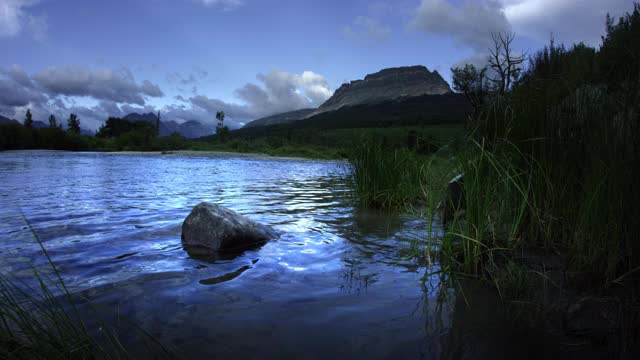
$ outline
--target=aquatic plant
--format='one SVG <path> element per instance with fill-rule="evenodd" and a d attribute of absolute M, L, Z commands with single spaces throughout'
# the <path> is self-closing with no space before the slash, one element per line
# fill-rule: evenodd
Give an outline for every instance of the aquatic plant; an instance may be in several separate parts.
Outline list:
<path fill-rule="evenodd" d="M 118 319 L 119 325 L 106 321 L 99 307 L 71 293 L 65 284 L 60 273 L 34 230 L 29 226 L 47 261 L 53 276 L 49 276 L 37 269 L 33 270 L 37 285 L 32 285 L 14 276 L 6 269 L 0 270 L 0 358 L 13 359 L 83 359 L 94 358 L 117 359 L 134 357 L 122 343 L 120 332 L 126 327 L 135 329 L 150 353 L 157 358 L 170 358 L 171 354 L 156 340 L 135 325 L 123 319 Z M 92 327 L 84 320 L 78 305 L 83 305 L 90 310 L 84 315 L 90 315 Z"/>
<path fill-rule="evenodd" d="M 401 148 L 393 148 L 385 147 L 382 139 L 371 136 L 363 136 L 359 144 L 355 145 L 349 152 L 348 159 L 352 173 L 352 185 L 358 206 L 373 208 L 400 208 L 421 198 L 422 192 L 421 184 L 425 178 L 424 166 L 409 149 Z"/>

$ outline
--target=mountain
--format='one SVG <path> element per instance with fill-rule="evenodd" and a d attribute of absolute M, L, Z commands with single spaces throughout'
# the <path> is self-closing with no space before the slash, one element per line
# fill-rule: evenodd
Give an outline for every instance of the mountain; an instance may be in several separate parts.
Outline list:
<path fill-rule="evenodd" d="M 123 119 L 128 120 L 134 122 L 145 121 L 150 122 L 154 124 L 157 120 L 157 115 L 153 113 L 149 112 L 149 113 L 142 114 L 136 113 L 131 113 L 125 116 Z"/>
<path fill-rule="evenodd" d="M 34 128 L 45 128 L 49 127 L 48 123 L 44 123 L 43 121 L 35 120 L 34 119 L 32 126 Z"/>
<path fill-rule="evenodd" d="M 463 95 L 452 93 L 448 94 L 412 96 L 342 107 L 336 110 L 318 113 L 297 121 L 267 126 L 244 127 L 230 132 L 230 138 L 250 139 L 258 137 L 271 136 L 290 136 L 298 129 L 320 129 L 375 128 L 383 128 L 397 126 L 454 125 L 462 124 L 473 109 Z"/>
<path fill-rule="evenodd" d="M 214 134 L 214 128 L 210 126 L 207 126 L 195 120 L 190 120 L 183 123 L 179 123 L 175 121 L 172 120 L 168 121 L 160 121 L 160 136 L 168 136 L 174 133 L 177 133 L 188 138 L 197 138 Z M 157 115 L 153 113 L 147 113 L 143 114 L 135 113 L 130 113 L 124 117 L 124 119 L 135 122 L 142 121 L 146 121 L 155 125 L 157 120 Z"/>
<path fill-rule="evenodd" d="M 0 125 L 5 124 L 22 124 L 16 120 L 12 119 L 10 119 L 6 117 L 0 115 Z"/>
<path fill-rule="evenodd" d="M 195 120 L 190 120 L 183 123 L 179 124 L 178 133 L 188 138 L 198 138 L 214 134 L 214 127 L 206 126 L 199 122 Z"/>
<path fill-rule="evenodd" d="M 388 68 L 375 73 L 366 75 L 363 80 L 357 80 L 346 83 L 336 90 L 334 94 L 317 109 L 307 109 L 289 112 L 255 120 L 245 125 L 242 129 L 260 126 L 280 125 L 294 122 L 299 120 L 312 118 L 324 113 L 352 107 L 367 108 L 364 106 L 379 103 L 387 103 L 379 108 L 387 109 L 401 104 L 395 100 L 414 97 L 454 95 L 449 85 L 440 75 L 437 71 L 430 72 L 425 66 L 408 66 L 404 67 Z M 433 106 L 438 106 L 436 97 L 427 101 Z M 451 100 L 445 96 L 439 99 L 444 99 Z M 428 113 L 434 109 L 426 109 Z M 351 109 L 348 113 L 354 113 Z"/>
<path fill-rule="evenodd" d="M 346 83 L 336 90 L 332 97 L 320 106 L 316 114 L 328 111 L 336 110 L 345 106 L 351 106 L 391 100 L 403 97 L 430 95 L 441 95 L 453 93 L 448 84 L 436 71 L 430 72 L 425 66 L 410 66 L 384 69 L 376 73 L 365 76 L 364 80 L 357 80 Z"/>
<path fill-rule="evenodd" d="M 18 121 L 14 119 L 10 119 L 6 117 L 2 116 L 0 116 L 0 124 L 12 124 L 23 125 L 23 123 Z M 42 122 L 44 121 L 34 120 L 32 124 L 33 129 L 34 128 L 44 128 L 48 127 L 48 123 Z"/>
<path fill-rule="evenodd" d="M 303 109 L 274 115 L 254 120 L 248 123 L 243 126 L 245 128 L 260 126 L 265 126 L 283 124 L 292 122 L 306 117 L 316 111 L 318 110 L 314 108 L 310 109 Z"/>

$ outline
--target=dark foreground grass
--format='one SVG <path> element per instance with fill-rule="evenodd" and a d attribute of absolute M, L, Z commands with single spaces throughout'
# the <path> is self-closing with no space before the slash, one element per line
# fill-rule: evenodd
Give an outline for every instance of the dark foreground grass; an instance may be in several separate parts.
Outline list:
<path fill-rule="evenodd" d="M 5 269 L 0 270 L 0 359 L 91 359 L 95 358 L 114 359 L 126 359 L 134 357 L 130 351 L 122 344 L 120 330 L 134 328 L 140 343 L 147 347 L 146 353 L 152 358 L 169 358 L 173 357 L 163 346 L 137 326 L 123 319 L 119 319 L 117 324 L 103 320 L 109 314 L 90 303 L 74 295 L 69 291 L 39 238 L 32 228 L 32 232 L 51 268 L 54 276 L 48 276 L 34 268 L 34 275 L 37 285 L 30 285 L 12 275 Z M 83 310 L 82 315 L 79 309 L 80 304 L 91 311 Z M 90 317 L 91 325 L 83 319 Z"/>
<path fill-rule="evenodd" d="M 353 172 L 353 188 L 359 204 L 366 207 L 401 208 L 418 200 L 425 204 L 427 219 L 431 225 L 443 202 L 437 200 L 449 179 L 458 174 L 464 174 L 464 211 L 457 212 L 448 224 L 437 250 L 440 262 L 434 271 L 450 275 L 484 279 L 496 287 L 504 301 L 544 311 L 551 305 L 556 316 L 570 321 L 569 307 L 591 310 L 595 318 L 606 319 L 586 326 L 588 331 L 620 334 L 621 356 L 635 350 L 640 337 L 640 209 L 640 55 L 640 5 L 635 4 L 633 11 L 615 23 L 608 19 L 607 34 L 599 51 L 579 44 L 570 49 L 552 44 L 532 57 L 531 63 L 515 86 L 503 95 L 494 95 L 471 121 L 464 146 L 449 147 L 446 169 L 436 176 L 438 167 L 407 150 L 389 150 L 373 139 L 365 139 L 351 150 L 349 159 Z M 426 250 L 416 250 L 414 255 L 432 259 L 433 241 L 430 230 Z"/>
<path fill-rule="evenodd" d="M 467 149 L 459 153 L 457 166 L 464 175 L 465 210 L 450 222 L 440 248 L 442 267 L 450 274 L 483 278 L 495 286 L 505 301 L 548 311 L 565 320 L 565 328 L 573 327 L 572 317 L 580 318 L 580 312 L 568 314 L 570 308 L 587 309 L 593 321 L 584 326 L 582 335 L 592 332 L 602 334 L 597 341 L 607 342 L 607 335 L 618 334 L 619 356 L 624 357 L 638 350 L 640 321 L 640 185 L 640 55 L 640 6 L 635 4 L 633 12 L 620 19 L 617 24 L 609 20 L 602 47 L 598 51 L 579 44 L 568 50 L 553 44 L 533 56 L 522 78 L 508 93 L 490 99 L 472 123 Z"/>
<path fill-rule="evenodd" d="M 349 155 L 349 161 L 351 165 L 353 176 L 352 180 L 358 203 L 361 207 L 382 208 L 391 208 L 401 206 L 416 199 L 419 195 L 420 184 L 423 175 L 422 168 L 413 155 L 407 149 L 384 149 L 381 142 L 371 138 L 363 138 L 362 142 L 353 148 Z"/>
<path fill-rule="evenodd" d="M 348 153 L 349 166 L 352 173 L 352 185 L 356 202 L 360 207 L 407 210 L 417 205 L 423 207 L 428 203 L 440 199 L 443 192 L 443 173 L 448 173 L 450 169 L 450 161 L 436 153 L 429 156 L 421 156 L 406 148 L 387 148 L 380 139 L 372 136 L 363 136 L 360 142 L 351 149 Z"/>
<path fill-rule="evenodd" d="M 534 57 L 522 80 L 510 93 L 492 100 L 476 120 L 471 149 L 460 165 L 465 175 L 466 214 L 460 234 L 488 249 L 494 247 L 511 248 L 519 242 L 529 247 L 541 248 L 563 254 L 571 271 L 584 273 L 593 280 L 592 284 L 606 285 L 640 270 L 640 221 L 640 188 L 638 184 L 640 173 L 640 85 L 640 47 L 630 48 L 618 39 L 625 38 L 626 32 L 640 33 L 640 8 L 636 5 L 635 11 L 620 21 L 620 25 L 609 24 L 608 34 L 599 53 L 580 44 L 569 51 L 553 44 Z M 636 68 L 616 79 L 602 74 L 611 74 L 618 69 L 617 60 L 632 61 L 620 55 L 634 50 Z M 477 259 L 482 251 L 476 249 L 465 256 L 465 263 L 478 263 Z M 478 273 L 478 264 L 464 267 L 466 272 Z"/>

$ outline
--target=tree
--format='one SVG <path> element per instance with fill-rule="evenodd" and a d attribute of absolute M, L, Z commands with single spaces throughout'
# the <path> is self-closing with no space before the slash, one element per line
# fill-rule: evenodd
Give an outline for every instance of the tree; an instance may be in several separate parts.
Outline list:
<path fill-rule="evenodd" d="M 157 131 L 156 126 L 146 121 L 139 121 L 135 122 L 124 119 L 112 117 L 109 117 L 107 121 L 100 127 L 96 135 L 97 137 L 106 138 L 115 138 L 120 137 L 128 133 L 133 132 L 140 133 L 145 139 L 154 135 Z"/>
<path fill-rule="evenodd" d="M 31 113 L 29 108 L 26 113 L 24 123 L 24 127 L 28 128 L 32 128 L 33 126 L 32 114 Z"/>
<path fill-rule="evenodd" d="M 156 136 L 160 137 L 160 122 L 161 116 L 160 118 L 160 113 L 159 110 L 157 114 L 156 127 Z"/>
<path fill-rule="evenodd" d="M 80 133 L 80 119 L 78 119 L 76 114 L 71 113 L 68 120 L 68 130 L 71 132 L 78 134 Z"/>
<path fill-rule="evenodd" d="M 218 111 L 216 114 L 216 118 L 218 121 L 218 123 L 216 127 L 216 134 L 218 138 L 222 141 L 224 141 L 226 136 L 227 135 L 229 131 L 228 127 L 224 126 L 224 121 L 225 115 L 224 111 Z"/>
<path fill-rule="evenodd" d="M 499 95 L 503 95 L 519 77 L 521 70 L 521 65 L 526 59 L 526 55 L 513 56 L 512 43 L 515 38 L 515 33 L 506 32 L 504 33 L 492 33 L 492 37 L 494 45 L 493 49 L 489 49 L 490 54 L 489 61 L 489 66 L 497 75 L 489 80 L 493 83 L 493 88 Z"/>
<path fill-rule="evenodd" d="M 218 120 L 218 124 L 217 127 L 223 127 L 223 123 L 224 121 L 225 115 L 224 111 L 218 111 L 216 114 L 216 119 Z"/>
<path fill-rule="evenodd" d="M 456 67 L 452 68 L 451 70 L 453 74 L 453 89 L 457 92 L 463 93 L 463 94 L 472 106 L 476 114 L 478 114 L 483 103 L 485 97 L 488 92 L 487 86 L 486 67 L 479 69 L 470 64 L 466 64 L 463 69 Z"/>
<path fill-rule="evenodd" d="M 57 126 L 57 121 L 54 115 L 52 113 L 49 118 L 49 127 L 52 128 L 56 128 Z"/>

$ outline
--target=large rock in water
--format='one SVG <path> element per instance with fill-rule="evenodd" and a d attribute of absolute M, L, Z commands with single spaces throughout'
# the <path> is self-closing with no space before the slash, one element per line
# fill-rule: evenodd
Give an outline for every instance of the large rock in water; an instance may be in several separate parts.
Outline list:
<path fill-rule="evenodd" d="M 194 252 L 238 251 L 248 247 L 259 245 L 269 240 L 277 237 L 277 233 L 269 227 L 255 222 L 224 207 L 211 203 L 203 202 L 195 206 L 182 225 L 182 244 L 186 251 Z"/>
<path fill-rule="evenodd" d="M 459 174 L 448 183 L 447 190 L 447 194 L 443 208 L 443 214 L 442 219 L 445 224 L 461 214 L 461 211 L 465 210 L 464 179 L 464 174 Z"/>

